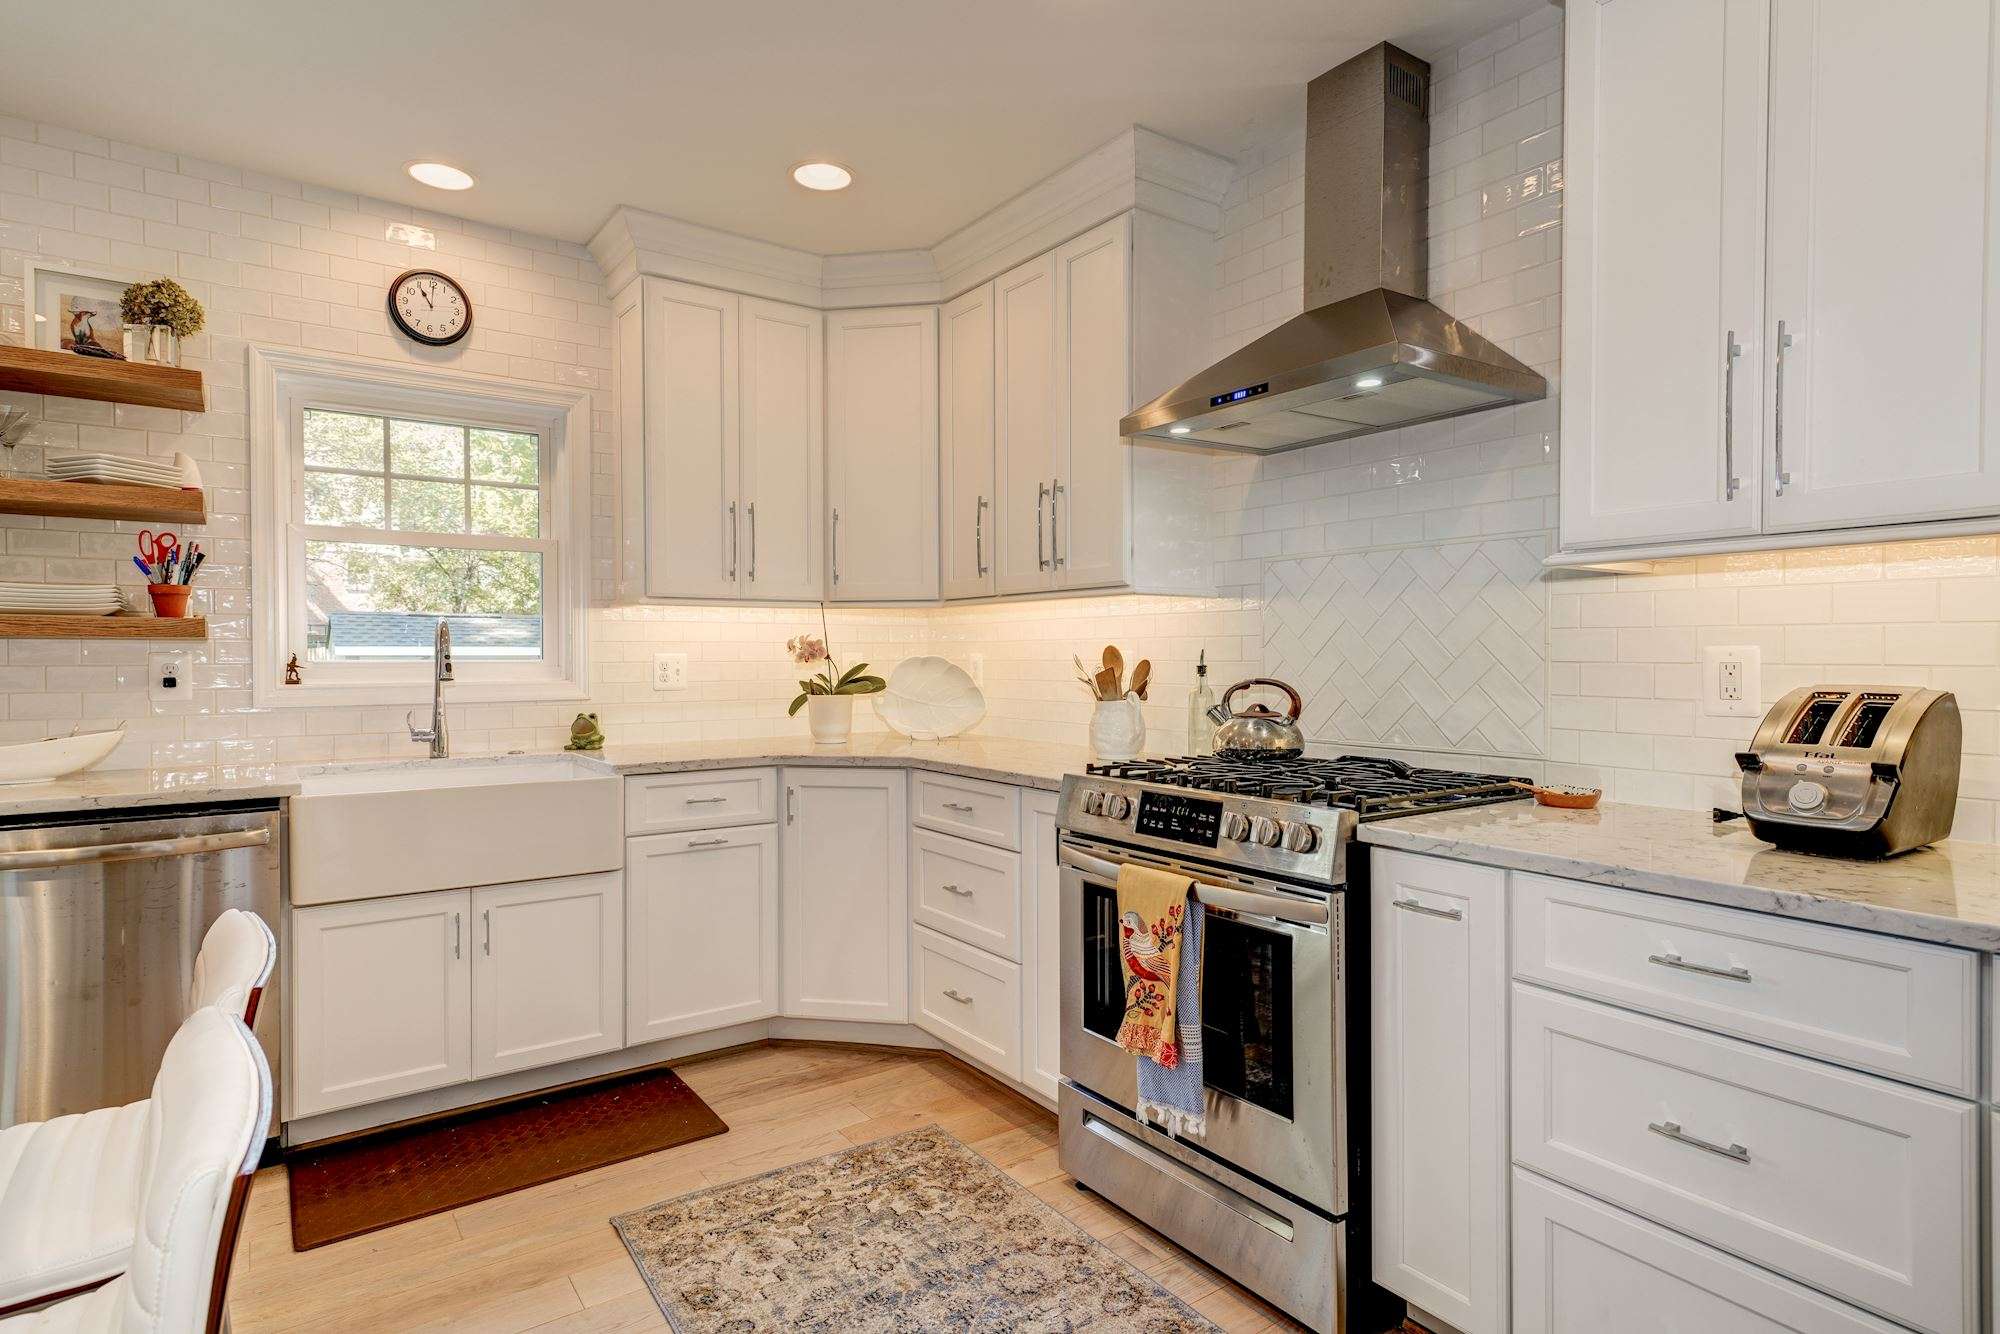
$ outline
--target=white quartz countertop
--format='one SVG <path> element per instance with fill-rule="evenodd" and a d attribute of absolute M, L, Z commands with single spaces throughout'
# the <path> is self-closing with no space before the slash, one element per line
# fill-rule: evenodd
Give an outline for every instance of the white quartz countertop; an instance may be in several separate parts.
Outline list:
<path fill-rule="evenodd" d="M 1615 886 L 2000 953 L 2000 846 L 1948 842 L 1883 861 L 1858 861 L 1785 852 L 1755 838 L 1741 819 L 1715 824 L 1707 812 L 1609 804 L 1592 811 L 1564 810 L 1519 802 L 1365 823 L 1359 837 L 1367 844 Z"/>
<path fill-rule="evenodd" d="M 298 771 L 290 766 L 262 765 L 182 770 L 98 770 L 51 782 L 0 786 L 0 818 L 32 817 L 140 807 L 204 804 L 291 797 L 300 793 Z"/>

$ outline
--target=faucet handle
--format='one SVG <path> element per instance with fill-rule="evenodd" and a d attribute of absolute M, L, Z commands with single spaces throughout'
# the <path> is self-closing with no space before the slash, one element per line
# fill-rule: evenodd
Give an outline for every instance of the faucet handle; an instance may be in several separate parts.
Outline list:
<path fill-rule="evenodd" d="M 414 742 L 433 742 L 436 738 L 436 731 L 432 729 L 421 729 L 414 723 L 414 710 L 406 710 L 406 725 L 409 731 L 410 739 Z"/>

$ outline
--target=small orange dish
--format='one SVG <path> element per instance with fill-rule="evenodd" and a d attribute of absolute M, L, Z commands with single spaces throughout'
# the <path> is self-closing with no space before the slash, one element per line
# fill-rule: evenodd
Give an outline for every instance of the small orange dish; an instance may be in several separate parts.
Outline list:
<path fill-rule="evenodd" d="M 1555 785 L 1551 786 L 1537 786 L 1532 789 L 1537 803 L 1548 807 L 1583 810 L 1594 809 L 1602 798 L 1602 789 Z"/>

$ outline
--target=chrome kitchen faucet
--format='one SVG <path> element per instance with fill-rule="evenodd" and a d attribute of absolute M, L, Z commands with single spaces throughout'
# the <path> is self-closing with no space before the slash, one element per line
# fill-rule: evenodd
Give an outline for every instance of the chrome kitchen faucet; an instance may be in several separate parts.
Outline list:
<path fill-rule="evenodd" d="M 448 758 L 448 733 L 442 697 L 442 684 L 454 680 L 448 623 L 441 615 L 438 620 L 434 644 L 433 711 L 431 726 L 428 730 L 416 728 L 412 717 L 413 711 L 406 711 L 406 720 L 412 741 L 429 741 L 431 759 Z"/>

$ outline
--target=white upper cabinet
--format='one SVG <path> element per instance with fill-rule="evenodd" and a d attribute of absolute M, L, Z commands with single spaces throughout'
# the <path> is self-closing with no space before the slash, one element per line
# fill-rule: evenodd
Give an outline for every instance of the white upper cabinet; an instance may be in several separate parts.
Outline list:
<path fill-rule="evenodd" d="M 1060 247 L 1055 255 L 1057 335 L 1062 352 L 1056 363 L 1056 471 L 1051 487 L 1051 554 L 1056 582 L 1066 588 L 1114 587 L 1128 581 L 1131 451 L 1119 433 L 1119 421 L 1131 408 L 1132 359 L 1130 326 L 1131 216 L 1125 214 Z"/>
<path fill-rule="evenodd" d="M 643 573 L 628 567 L 623 583 L 658 598 L 807 601 L 820 597 L 824 462 L 822 317 L 818 312 L 662 279 L 644 278 L 636 301 L 621 300 L 617 316 L 626 479 L 623 518 L 628 530 L 627 561 L 643 562 Z"/>
<path fill-rule="evenodd" d="M 939 462 L 937 311 L 933 306 L 835 312 L 826 318 L 829 600 L 850 602 L 935 601 L 939 592 L 938 466 Z"/>
<path fill-rule="evenodd" d="M 1996 27 L 1993 0 L 1929 0 L 1915 5 L 1885 5 L 1869 0 L 1775 0 L 1772 19 L 1768 338 L 1782 322 L 1790 344 L 1772 347 L 1783 385 L 1768 431 L 1768 526 L 1783 531 L 2000 513 L 2000 424 L 1989 437 L 1989 407 L 2000 388 L 2000 277 L 1992 263 L 1996 208 L 1995 93 Z M 1885 163 L 1899 180 L 1922 183 L 1914 197 L 1884 186 Z"/>
<path fill-rule="evenodd" d="M 824 466 L 822 317 L 815 311 L 744 297 L 741 311 L 740 576 L 743 597 L 810 602 L 820 597 Z"/>
<path fill-rule="evenodd" d="M 1984 405 L 2000 383 L 2000 334 L 1988 334 L 2000 278 L 1994 271 L 1996 28 L 1993 0 L 1886 6 L 1863 0 L 1601 0 L 1568 11 L 1562 428 L 1561 543 L 1564 553 L 1643 554 L 1790 545 L 1789 533 L 1877 541 L 1881 526 L 2000 516 L 2000 429 L 1988 440 Z M 1882 186 L 1885 162 L 1900 178 L 1925 182 L 1919 203 Z"/>
<path fill-rule="evenodd" d="M 1569 12 L 1564 207 L 1565 239 L 1560 527 L 1565 548 L 1756 532 L 1758 519 L 1762 211 L 1765 0 L 1595 0 Z"/>
<path fill-rule="evenodd" d="M 1003 594 L 1043 591 L 1054 586 L 1053 560 L 1049 553 L 1050 486 L 1057 474 L 1056 365 L 1058 360 L 1055 257 L 1051 252 L 1019 267 L 995 280 L 995 483 L 997 520 L 996 591 Z"/>
<path fill-rule="evenodd" d="M 940 341 L 941 595 L 947 599 L 987 596 L 994 591 L 995 365 L 994 285 L 989 282 L 942 307 Z"/>

